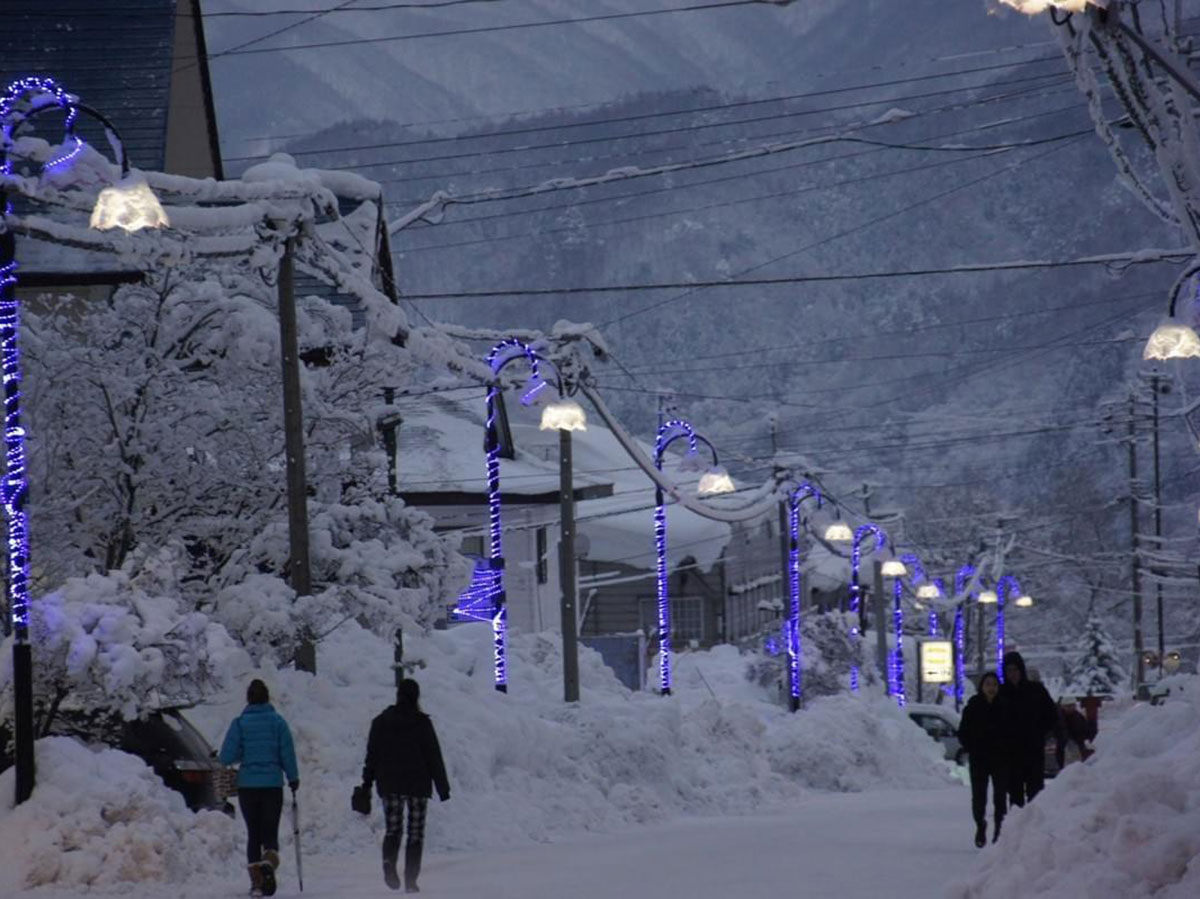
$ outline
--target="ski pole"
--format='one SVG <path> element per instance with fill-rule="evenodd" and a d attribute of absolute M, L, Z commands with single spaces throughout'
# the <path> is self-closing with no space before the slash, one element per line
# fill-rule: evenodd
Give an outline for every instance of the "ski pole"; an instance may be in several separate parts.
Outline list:
<path fill-rule="evenodd" d="M 303 882 L 302 857 L 301 850 L 298 805 L 296 790 L 292 790 L 292 829 L 296 861 L 297 876 L 300 892 L 304 891 Z"/>

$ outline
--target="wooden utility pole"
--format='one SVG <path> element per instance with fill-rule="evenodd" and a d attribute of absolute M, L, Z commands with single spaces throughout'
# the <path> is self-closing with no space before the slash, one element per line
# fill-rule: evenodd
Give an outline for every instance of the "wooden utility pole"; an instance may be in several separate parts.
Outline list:
<path fill-rule="evenodd" d="M 1131 569 L 1133 635 L 1135 662 L 1134 686 L 1135 692 L 1144 681 L 1145 671 L 1142 620 L 1143 612 L 1140 579 L 1140 545 L 1137 485 L 1137 438 L 1135 417 L 1136 413 L 1136 400 L 1132 391 L 1129 397 L 1128 446 L 1130 501 Z"/>
<path fill-rule="evenodd" d="M 578 702 L 580 697 L 578 654 L 575 540 L 575 522 L 573 480 L 572 439 L 570 430 L 563 429 L 559 431 L 560 451 L 560 506 L 561 532 L 559 565 L 560 571 L 561 601 L 560 611 L 562 638 L 564 688 L 564 701 L 569 702 Z"/>
<path fill-rule="evenodd" d="M 294 285 L 294 238 L 287 237 L 280 263 L 278 282 L 278 312 L 280 325 L 289 538 L 288 580 L 297 597 L 311 595 L 311 585 L 307 504 L 307 490 Z M 297 670 L 316 673 L 316 648 L 312 633 L 302 633 L 298 642 L 294 663 Z"/>

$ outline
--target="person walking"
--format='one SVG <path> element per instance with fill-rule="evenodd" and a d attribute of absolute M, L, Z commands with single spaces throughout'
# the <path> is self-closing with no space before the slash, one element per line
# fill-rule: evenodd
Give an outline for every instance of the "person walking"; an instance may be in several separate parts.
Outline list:
<path fill-rule="evenodd" d="M 427 807 L 434 786 L 442 802 L 450 799 L 450 788 L 437 736 L 431 719 L 421 709 L 419 703 L 420 689 L 417 681 L 406 678 L 397 686 L 397 701 L 372 720 L 362 778 L 367 790 L 374 784 L 383 804 L 386 826 L 382 847 L 383 872 L 386 885 L 393 890 L 400 889 L 397 862 L 406 811 L 408 824 L 404 864 L 404 886 L 407 893 L 420 892 L 417 883 L 421 865 Z"/>
<path fill-rule="evenodd" d="M 1047 735 L 1056 728 L 1058 717 L 1057 705 L 1043 685 L 1029 677 L 1023 657 L 1017 651 L 1010 651 L 1003 656 L 1004 681 L 999 695 L 1008 703 L 1011 726 L 1009 766 L 1009 799 L 1011 805 L 1022 806 L 1040 792 L 1044 785 L 1045 745 Z"/>
<path fill-rule="evenodd" d="M 986 816 L 988 787 L 990 781 L 993 792 L 994 818 L 993 843 L 998 838 L 1007 807 L 1009 748 L 1007 744 L 1011 733 L 1007 701 L 1000 696 L 1000 682 L 995 672 L 987 672 L 980 679 L 976 694 L 969 700 L 962 714 L 958 736 L 961 745 L 968 755 L 972 800 L 972 813 L 976 825 L 975 846 L 982 848 L 986 843 Z"/>
<path fill-rule="evenodd" d="M 254 679 L 247 688 L 247 706 L 228 728 L 218 759 L 225 765 L 240 763 L 237 780 L 239 806 L 247 828 L 246 856 L 251 885 L 250 896 L 272 896 L 276 888 L 275 872 L 280 863 L 278 831 L 283 804 L 283 785 L 285 776 L 293 795 L 298 788 L 299 779 L 292 735 L 286 722 L 271 705 L 268 688 L 262 680 Z"/>

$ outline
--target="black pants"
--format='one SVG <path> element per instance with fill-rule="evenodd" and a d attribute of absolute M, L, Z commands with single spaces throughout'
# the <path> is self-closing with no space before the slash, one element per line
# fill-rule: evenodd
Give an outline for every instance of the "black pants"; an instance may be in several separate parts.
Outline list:
<path fill-rule="evenodd" d="M 382 797 L 386 827 L 382 848 L 384 862 L 394 865 L 397 860 L 403 830 L 405 808 L 408 816 L 408 833 L 405 849 L 404 880 L 406 886 L 415 886 L 420 872 L 428 798 L 387 794 Z"/>
<path fill-rule="evenodd" d="M 986 821 L 987 797 L 989 781 L 993 790 L 994 818 L 997 825 L 1004 819 L 1007 809 L 1007 796 L 1009 788 L 1007 767 L 999 761 L 986 759 L 978 760 L 971 755 L 969 764 L 969 768 L 972 796 L 972 812 L 975 823 L 982 827 Z"/>
<path fill-rule="evenodd" d="M 1044 788 L 1044 761 L 1043 752 L 1040 747 L 1035 751 L 1031 749 L 1023 752 L 1014 759 L 1011 767 L 1009 779 L 1009 797 L 1011 805 L 1021 807 Z"/>
<path fill-rule="evenodd" d="M 239 806 L 248 830 L 246 854 L 248 864 L 254 864 L 261 861 L 261 854 L 264 849 L 278 851 L 279 845 L 278 831 L 283 804 L 283 787 L 272 788 L 238 788 Z"/>

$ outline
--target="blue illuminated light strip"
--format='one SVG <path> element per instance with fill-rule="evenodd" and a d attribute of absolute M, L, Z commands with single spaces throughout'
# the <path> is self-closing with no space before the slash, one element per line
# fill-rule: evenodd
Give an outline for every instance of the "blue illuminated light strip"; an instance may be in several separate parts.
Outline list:
<path fill-rule="evenodd" d="M 73 133 L 74 124 L 78 114 L 78 109 L 74 107 L 69 107 L 64 126 L 67 137 L 74 143 L 68 151 L 46 163 L 43 167 L 44 172 L 53 172 L 68 168 L 67 164 L 76 158 L 82 151 L 84 143 L 80 138 Z"/>
<path fill-rule="evenodd" d="M 497 690 L 507 691 L 507 607 L 504 580 L 504 560 L 502 542 L 502 518 L 500 484 L 500 442 L 496 419 L 499 404 L 500 388 L 499 383 L 489 386 L 486 404 L 486 468 L 489 514 L 489 555 L 487 576 L 481 578 L 477 567 L 476 580 L 467 593 L 476 588 L 487 591 L 484 595 L 472 595 L 472 619 L 490 621 L 493 630 L 494 682 Z M 527 405 L 544 385 L 540 377 L 538 367 L 539 358 L 529 345 L 515 338 L 508 338 L 493 346 L 485 358 L 495 376 L 510 362 L 517 359 L 527 359 L 531 370 L 528 393 L 521 400 Z"/>
<path fill-rule="evenodd" d="M 937 608 L 931 607 L 928 618 L 928 632 L 930 637 L 938 637 L 940 628 Z M 937 578 L 933 582 L 937 587 L 940 595 L 944 596 L 945 590 L 944 580 Z"/>
<path fill-rule="evenodd" d="M 10 615 L 17 643 L 28 643 L 29 610 L 29 562 L 30 554 L 28 518 L 24 508 L 28 491 L 24 440 L 25 432 L 20 423 L 20 402 L 19 307 L 15 295 L 17 263 L 12 258 L 0 260 L 0 369 L 4 390 L 4 433 L 6 468 L 0 492 L 7 523 L 7 537 Z M 11 176 L 13 167 L 9 153 L 16 121 L 17 104 L 24 100 L 36 102 L 39 94 L 62 107 L 69 107 L 72 98 L 51 78 L 30 77 L 11 82 L 0 99 L 0 122 L 4 123 L 0 137 L 0 174 Z M 2 206 L 5 219 L 13 213 L 12 201 L 6 191 Z M 73 121 L 73 109 L 68 116 L 68 122 Z"/>
<path fill-rule="evenodd" d="M 964 602 L 971 597 L 963 597 L 963 592 L 970 578 L 976 574 L 976 569 L 968 564 L 961 567 L 955 577 L 955 597 L 959 599 L 956 610 L 954 626 L 954 637 L 956 654 L 955 677 L 955 698 L 960 704 L 965 696 L 965 635 Z"/>
<path fill-rule="evenodd" d="M 801 578 L 799 545 L 800 505 L 806 498 L 815 497 L 819 508 L 822 503 L 822 496 L 818 488 L 805 481 L 790 494 L 788 503 L 790 542 L 789 547 L 789 603 L 788 616 L 784 626 L 784 634 L 787 645 L 790 707 L 794 710 L 799 706 L 802 695 L 801 596 Z"/>
<path fill-rule="evenodd" d="M 855 531 L 851 557 L 852 565 L 852 578 L 850 592 L 850 611 L 853 616 L 850 629 L 851 648 L 856 650 L 859 644 L 860 632 L 858 624 L 858 617 L 860 606 L 860 597 L 859 570 L 861 558 L 861 545 L 864 538 L 872 534 L 876 537 L 875 551 L 880 550 L 886 546 L 887 538 L 883 530 L 877 525 L 869 523 L 861 526 Z M 859 687 L 859 667 L 852 662 L 850 672 L 850 687 L 853 692 L 857 692 Z"/>
<path fill-rule="evenodd" d="M 906 694 L 903 649 L 903 612 L 902 607 L 903 585 L 900 578 L 896 578 L 893 587 L 893 620 L 896 644 L 893 656 L 893 681 L 892 690 L 899 707 L 903 708 L 906 704 Z"/>
<path fill-rule="evenodd" d="M 996 588 L 997 599 L 996 628 L 997 633 L 996 640 L 997 676 L 1002 684 L 1004 680 L 1003 659 L 1005 652 L 1005 633 L 1004 610 L 1006 594 L 1011 593 L 1015 598 L 1023 595 L 1017 578 L 1012 575 L 1004 575 L 998 580 Z"/>

